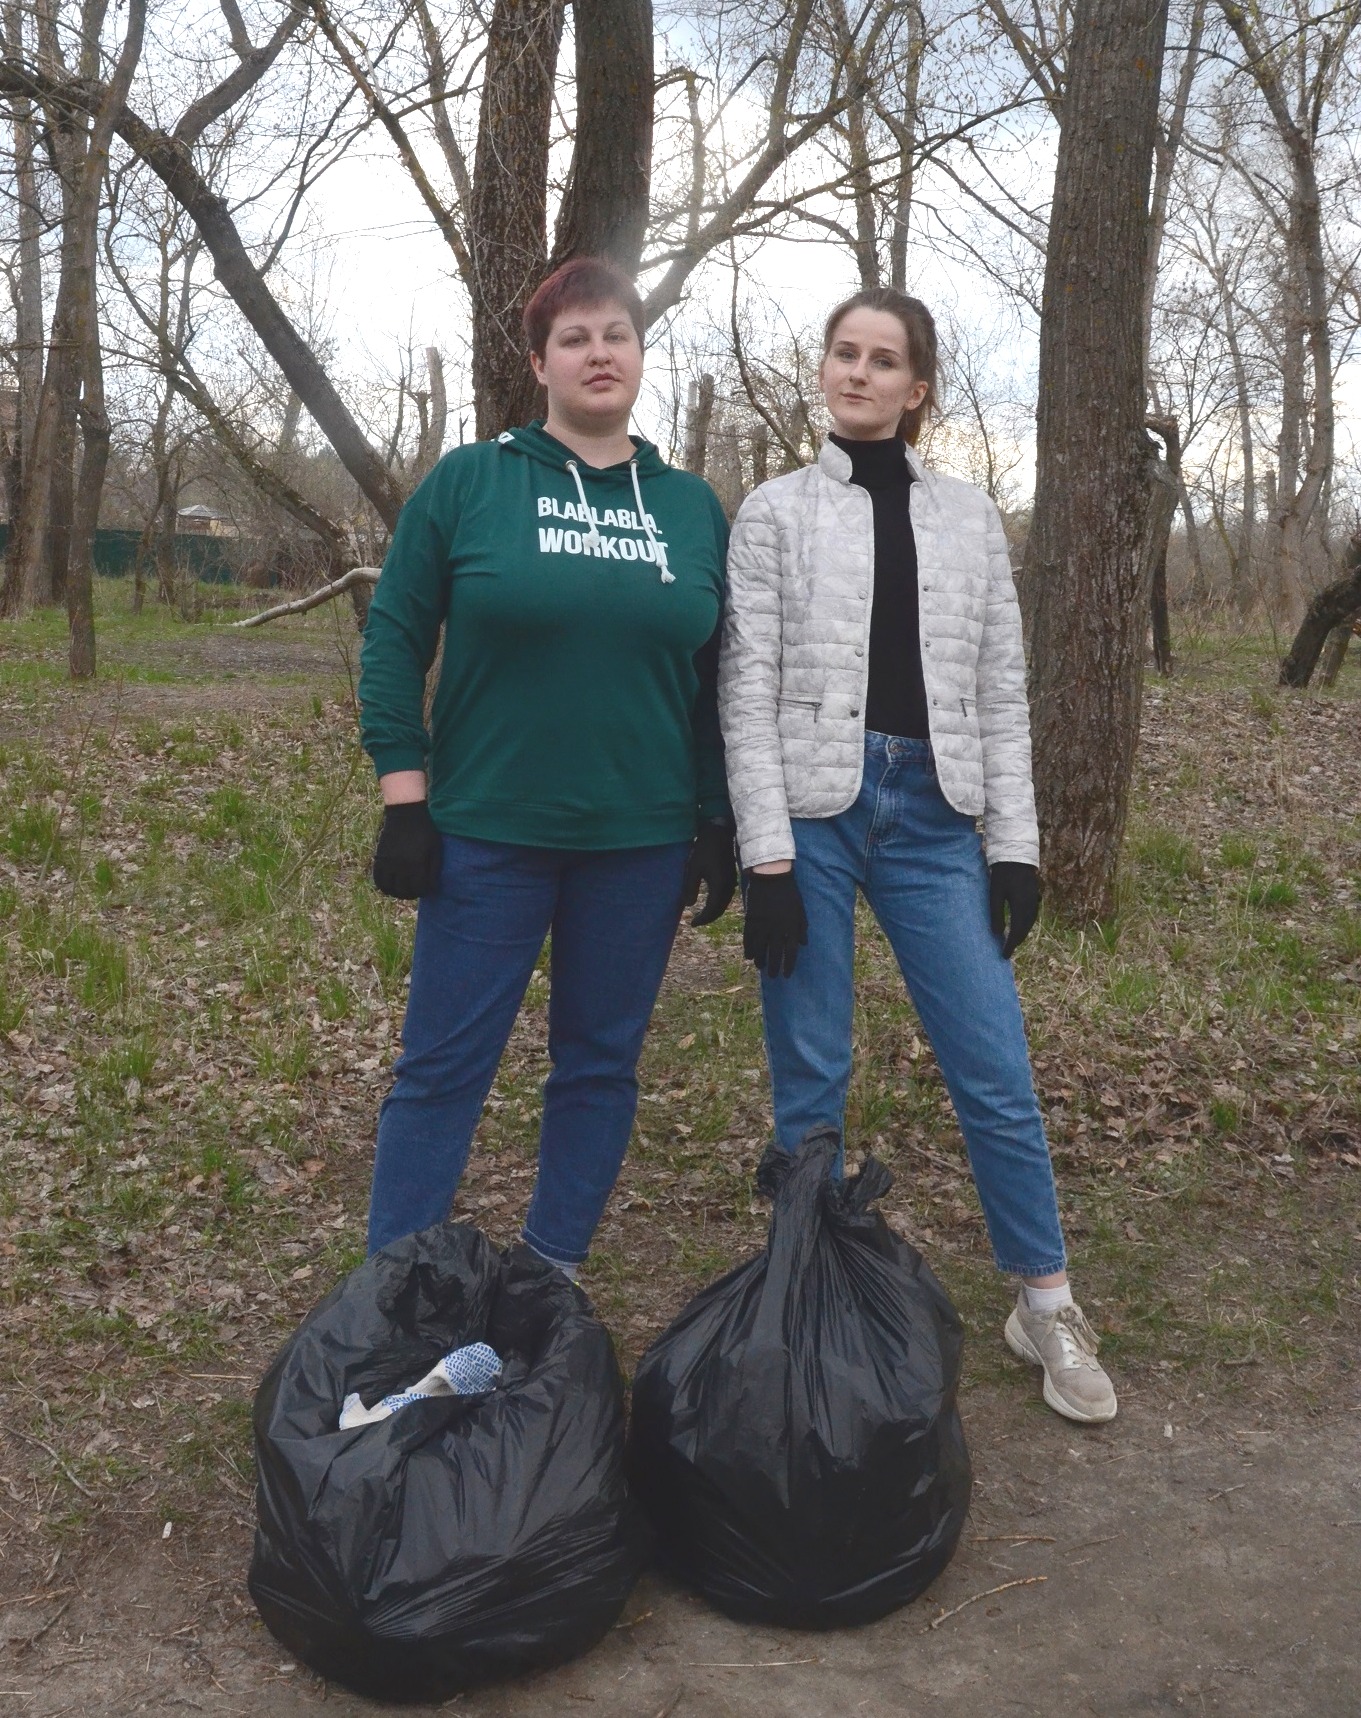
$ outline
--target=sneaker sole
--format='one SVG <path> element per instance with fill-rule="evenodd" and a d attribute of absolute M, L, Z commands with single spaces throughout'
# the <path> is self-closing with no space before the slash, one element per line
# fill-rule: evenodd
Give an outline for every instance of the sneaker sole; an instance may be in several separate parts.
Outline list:
<path fill-rule="evenodd" d="M 1004 1328 L 1004 1339 L 1012 1352 L 1033 1365 L 1040 1366 L 1044 1373 L 1043 1398 L 1048 1406 L 1061 1416 L 1079 1423 L 1107 1423 L 1115 1418 L 1118 1410 L 1118 1402 L 1113 1402 L 1109 1411 L 1085 1412 L 1064 1399 L 1053 1385 L 1041 1356 L 1025 1333 L 1013 1310 Z"/>

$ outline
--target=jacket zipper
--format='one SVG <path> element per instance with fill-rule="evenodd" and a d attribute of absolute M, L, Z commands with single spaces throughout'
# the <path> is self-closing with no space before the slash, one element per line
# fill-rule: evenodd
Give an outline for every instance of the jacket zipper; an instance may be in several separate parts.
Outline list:
<path fill-rule="evenodd" d="M 809 699 L 786 697 L 782 697 L 777 701 L 782 704 L 812 709 L 814 713 L 814 723 L 817 723 L 822 701 Z"/>

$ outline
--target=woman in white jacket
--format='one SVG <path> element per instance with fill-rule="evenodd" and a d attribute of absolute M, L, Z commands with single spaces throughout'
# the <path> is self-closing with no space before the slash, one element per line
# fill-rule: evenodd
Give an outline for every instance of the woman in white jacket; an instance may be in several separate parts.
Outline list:
<path fill-rule="evenodd" d="M 852 1059 L 854 912 L 861 891 L 889 939 L 956 1108 L 999 1268 L 1023 1280 L 1004 1333 L 1011 1349 L 1044 1369 L 1044 1400 L 1075 1421 L 1104 1422 L 1116 1415 L 1115 1391 L 1096 1357 L 1097 1340 L 1071 1293 L 1051 1165 L 1009 959 L 1038 914 L 1038 849 L 1019 611 L 1000 515 L 982 491 L 927 469 L 913 446 L 936 397 L 935 325 L 921 301 L 880 288 L 853 296 L 830 315 L 819 377 L 834 428 L 814 465 L 763 484 L 743 504 L 732 533 L 719 695 L 730 788 L 746 882 L 745 952 L 759 967 L 778 1144 L 790 1151 L 816 1126 L 842 1127 Z"/>

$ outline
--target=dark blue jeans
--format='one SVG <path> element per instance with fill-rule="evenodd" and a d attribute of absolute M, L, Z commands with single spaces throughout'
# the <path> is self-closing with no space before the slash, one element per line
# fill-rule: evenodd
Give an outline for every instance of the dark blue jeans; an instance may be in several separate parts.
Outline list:
<path fill-rule="evenodd" d="M 446 836 L 440 891 L 419 903 L 409 996 L 394 1084 L 381 1108 L 369 1216 L 369 1252 L 447 1217 L 464 1170 L 474 1132 L 539 953 L 551 930 L 549 1052 L 552 1068 L 544 1089 L 538 1176 L 524 1231 L 527 1242 L 556 1263 L 583 1261 L 626 1153 L 637 1103 L 636 1065 L 679 921 L 687 843 L 599 853 L 543 849 Z"/>
<path fill-rule="evenodd" d="M 952 810 L 939 787 L 929 742 L 867 733 L 863 783 L 856 803 L 834 818 L 794 820 L 795 868 L 808 919 L 808 946 L 800 951 L 792 978 L 762 979 L 763 1010 L 778 1144 L 790 1151 L 816 1126 L 841 1128 L 852 1069 L 856 895 L 862 892 L 888 938 L 952 1099 L 964 1138 L 998 1266 L 1005 1272 L 1038 1277 L 1065 1269 L 1065 1250 L 1048 1147 L 1031 1074 L 1023 1020 L 1012 970 L 990 928 L 988 871 L 974 819 Z"/>

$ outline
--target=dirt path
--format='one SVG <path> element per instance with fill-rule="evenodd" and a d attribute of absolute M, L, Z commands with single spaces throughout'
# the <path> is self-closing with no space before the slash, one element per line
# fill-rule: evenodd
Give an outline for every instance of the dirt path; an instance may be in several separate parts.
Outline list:
<path fill-rule="evenodd" d="M 624 1625 L 583 1661 L 521 1683 L 461 1697 L 445 1707 L 475 1718 L 661 1718 L 990 1718 L 1004 1714 L 1218 1713 L 1246 1718 L 1349 1718 L 1361 1710 L 1361 1639 L 1355 1620 L 1361 1580 L 1361 1400 L 1353 1378 L 1351 1397 L 1322 1417 L 1254 1413 L 1251 1403 L 1281 1396 L 1258 1388 L 1218 1408 L 1130 1392 L 1115 1427 L 1083 1433 L 1039 1409 L 1020 1388 L 965 1403 L 978 1480 L 974 1513 L 958 1558 L 926 1599 L 868 1629 L 813 1636 L 739 1627 L 659 1579 L 647 1578 L 632 1598 Z M 243 1527 L 216 1543 L 178 1527 L 168 1542 L 151 1521 L 136 1536 L 69 1550 L 53 1574 L 53 1600 L 0 1609 L 0 1710 L 24 1718 L 117 1718 L 144 1713 L 346 1718 L 383 1710 L 293 1667 L 256 1621 L 242 1590 L 249 1541 Z M 931 1620 L 964 1604 L 933 1630 Z"/>

